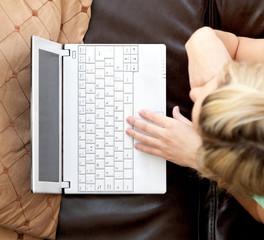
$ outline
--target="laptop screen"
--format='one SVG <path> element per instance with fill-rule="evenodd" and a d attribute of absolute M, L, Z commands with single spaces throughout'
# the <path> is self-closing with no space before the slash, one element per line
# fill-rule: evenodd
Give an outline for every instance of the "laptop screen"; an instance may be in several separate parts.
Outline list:
<path fill-rule="evenodd" d="M 61 112 L 59 108 L 60 104 L 59 93 L 59 55 L 46 51 L 39 49 L 39 181 L 55 182 L 59 182 L 59 150 L 61 149 L 59 146 L 60 142 L 59 139 L 60 113 Z"/>

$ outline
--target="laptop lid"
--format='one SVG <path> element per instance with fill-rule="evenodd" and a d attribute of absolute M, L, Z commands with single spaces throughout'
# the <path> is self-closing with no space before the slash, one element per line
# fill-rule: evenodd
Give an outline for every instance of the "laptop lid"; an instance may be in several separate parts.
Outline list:
<path fill-rule="evenodd" d="M 32 48 L 31 91 L 31 134 L 32 156 L 31 187 L 33 192 L 40 193 L 44 192 L 55 193 L 61 193 L 64 186 L 61 173 L 62 167 L 62 102 L 62 57 L 65 53 L 65 50 L 62 50 L 62 45 L 39 38 L 35 36 L 32 36 Z"/>

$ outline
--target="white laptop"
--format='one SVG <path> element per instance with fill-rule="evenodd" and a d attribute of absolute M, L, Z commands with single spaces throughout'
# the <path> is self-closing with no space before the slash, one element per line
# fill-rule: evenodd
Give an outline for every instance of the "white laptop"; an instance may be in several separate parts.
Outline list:
<path fill-rule="evenodd" d="M 158 44 L 69 44 L 61 45 L 32 35 L 32 71 L 31 104 L 32 165 L 32 192 L 37 193 L 97 194 L 115 194 L 166 193 L 166 160 L 140 152 L 134 148 L 134 140 L 125 133 L 126 128 L 130 127 L 125 120 L 128 115 L 136 115 L 140 109 L 149 109 L 166 115 L 166 45 Z"/>

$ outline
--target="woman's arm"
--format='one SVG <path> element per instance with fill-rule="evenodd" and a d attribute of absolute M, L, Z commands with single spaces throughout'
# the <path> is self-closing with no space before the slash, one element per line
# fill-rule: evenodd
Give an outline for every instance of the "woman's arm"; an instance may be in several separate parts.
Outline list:
<path fill-rule="evenodd" d="M 214 30 L 214 31 L 218 38 L 222 41 L 229 53 L 232 59 L 236 60 L 237 61 L 249 61 L 264 62 L 264 39 L 256 39 L 244 37 L 238 37 L 232 33 L 222 31 L 218 30 Z"/>
<path fill-rule="evenodd" d="M 223 41 L 220 39 L 214 30 L 208 27 L 202 27 L 195 32 L 190 38 L 187 42 L 185 46 L 188 58 L 188 64 L 189 78 L 191 89 L 200 87 L 204 86 L 207 82 L 211 80 L 222 70 L 224 65 L 232 59 L 233 51 L 230 47 L 227 48 Z M 229 34 L 227 39 L 230 39 Z"/>

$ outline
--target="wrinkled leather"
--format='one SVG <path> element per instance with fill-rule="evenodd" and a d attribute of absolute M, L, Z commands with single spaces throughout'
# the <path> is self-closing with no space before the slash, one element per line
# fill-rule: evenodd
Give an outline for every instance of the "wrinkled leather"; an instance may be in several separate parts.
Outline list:
<path fill-rule="evenodd" d="M 235 200 L 223 192 L 219 192 L 214 183 L 207 180 L 201 180 L 191 170 L 167 163 L 167 193 L 163 195 L 90 195 L 81 196 L 75 195 L 63 195 L 62 200 L 57 235 L 57 240 L 102 239 L 166 239 L 178 239 L 187 240 L 198 239 L 203 240 L 256 239 L 249 236 L 261 236 L 264 231 L 263 226 L 255 222 Z M 264 32 L 264 20 L 261 14 L 264 7 L 261 1 L 233 0 L 218 1 L 208 0 L 168 0 L 164 1 L 156 0 L 94 0 L 92 8 L 92 16 L 89 29 L 84 39 L 85 43 L 162 43 L 167 45 L 167 115 L 171 116 L 172 106 L 179 105 L 183 114 L 190 118 L 192 105 L 188 97 L 189 91 L 187 59 L 184 44 L 193 32 L 201 26 L 206 25 L 250 36 L 261 36 Z M 252 10 L 244 10 L 244 4 Z M 247 19 L 244 19 L 244 11 L 247 11 Z M 234 21 L 233 16 L 237 17 Z"/>

